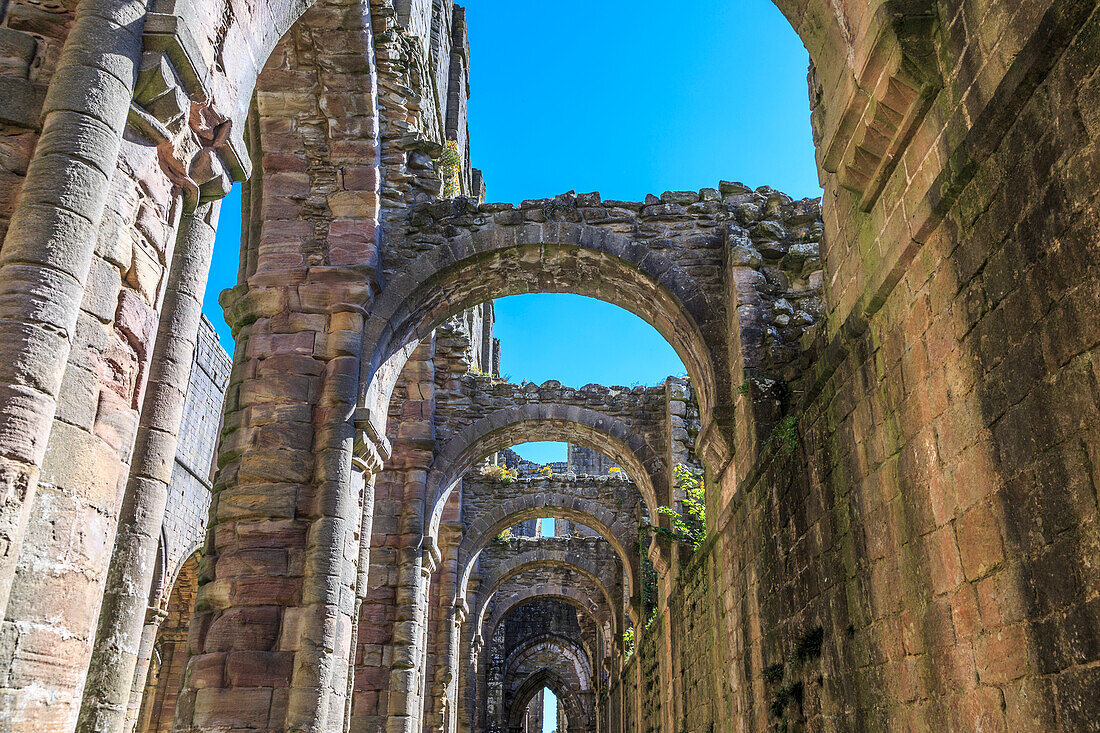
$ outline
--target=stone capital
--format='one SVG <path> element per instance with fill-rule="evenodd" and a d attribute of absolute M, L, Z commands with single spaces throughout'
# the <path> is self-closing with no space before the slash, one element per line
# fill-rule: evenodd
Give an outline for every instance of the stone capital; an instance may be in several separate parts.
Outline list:
<path fill-rule="evenodd" d="M 453 607 L 454 621 L 455 626 L 461 626 L 469 616 L 469 607 L 465 599 L 466 598 L 459 598 L 455 603 Z"/>
<path fill-rule="evenodd" d="M 372 410 L 367 407 L 358 407 L 354 413 L 355 441 L 353 449 L 354 460 L 358 461 L 362 467 L 372 473 L 379 473 L 384 463 L 392 453 L 392 447 L 387 437 L 379 431 L 377 427 L 378 423 L 372 417 Z"/>
<path fill-rule="evenodd" d="M 442 565 L 442 555 L 435 541 L 430 537 L 425 537 L 422 544 L 422 568 L 421 572 L 428 576 L 432 575 Z"/>

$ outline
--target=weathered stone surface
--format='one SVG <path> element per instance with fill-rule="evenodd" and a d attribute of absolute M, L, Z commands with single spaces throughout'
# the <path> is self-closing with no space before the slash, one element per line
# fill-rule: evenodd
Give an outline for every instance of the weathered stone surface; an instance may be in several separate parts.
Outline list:
<path fill-rule="evenodd" d="M 506 730 L 523 724 L 531 702 L 546 685 L 559 694 L 570 731 L 818 729 L 1087 730 L 1097 718 L 1097 191 L 1098 21 L 1093 3 L 886 4 L 790 0 L 782 5 L 814 62 L 808 76 L 814 140 L 824 196 L 801 202 L 765 186 L 672 191 L 639 202 L 603 201 L 596 193 L 487 205 L 481 175 L 470 164 L 465 118 L 470 62 L 465 13 L 449 0 L 259 0 L 249 3 L 0 2 L 0 721 L 13 730 L 73 730 L 124 487 L 132 464 L 159 476 L 173 466 L 157 570 L 142 638 L 128 638 L 123 653 L 152 657 L 159 633 L 162 668 L 133 689 L 130 722 L 164 731 L 173 715 L 193 730 Z M 652 322 L 680 352 L 693 380 L 659 389 L 500 385 L 489 304 L 504 293 L 569 292 L 603 298 Z M 223 299 L 238 344 L 231 379 L 219 358 L 161 390 L 146 390 L 154 348 L 194 324 L 169 325 L 159 334 L 179 213 L 245 179 L 255 160 L 263 175 L 250 185 L 240 281 Z M 494 486 L 476 472 L 483 455 L 542 434 L 607 450 L 633 480 L 549 475 Z M 686 460 L 707 468 L 708 541 L 694 555 L 659 541 L 644 554 L 633 545 L 646 508 L 672 500 L 670 465 Z M 138 416 L 176 419 L 180 412 L 165 395 L 202 394 L 174 457 L 133 439 Z M 662 596 L 652 625 L 645 627 L 625 582 L 652 562 Z M 510 520 L 529 525 L 549 512 L 578 537 L 496 542 Z M 210 452 L 226 386 L 219 474 L 209 485 Z M 632 656 L 621 645 L 629 617 L 640 635 Z M 186 564 L 210 516 L 203 558 Z M 457 170 L 442 165 L 447 141 L 455 142 Z M 478 618 L 493 585 L 488 631 Z M 440 469 L 453 456 L 468 461 L 450 475 Z"/>

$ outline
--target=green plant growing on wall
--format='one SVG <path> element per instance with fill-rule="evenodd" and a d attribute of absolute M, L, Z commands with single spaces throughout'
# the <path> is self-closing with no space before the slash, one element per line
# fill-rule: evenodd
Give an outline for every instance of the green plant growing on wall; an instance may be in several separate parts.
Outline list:
<path fill-rule="evenodd" d="M 504 542 L 509 542 L 512 538 L 512 533 L 511 528 L 507 528 L 498 535 L 497 540 Z"/>
<path fill-rule="evenodd" d="M 624 653 L 627 658 L 634 653 L 636 644 L 636 632 L 634 628 L 630 626 L 623 634 L 623 643 Z"/>
<path fill-rule="evenodd" d="M 647 556 L 646 551 L 648 544 L 646 540 L 648 530 L 653 528 L 649 524 L 640 524 L 639 529 L 639 536 L 635 548 L 639 558 L 640 576 L 639 593 L 643 613 L 647 619 L 646 626 L 648 627 L 656 616 L 657 608 L 657 573 L 652 563 Z"/>
<path fill-rule="evenodd" d="M 795 648 L 794 654 L 796 659 L 801 662 L 808 661 L 820 658 L 824 637 L 824 630 L 820 625 L 812 629 L 802 636 Z"/>
<path fill-rule="evenodd" d="M 491 373 L 484 371 L 472 366 L 468 369 L 467 374 L 477 377 L 488 377 L 494 384 L 501 383 L 510 383 L 510 376 Z"/>
<path fill-rule="evenodd" d="M 824 630 L 822 626 L 815 626 L 804 633 L 795 644 L 787 658 L 792 678 L 791 683 L 775 688 L 769 705 L 771 713 L 777 718 L 781 719 L 780 729 L 784 729 L 788 722 L 784 717 L 791 704 L 802 705 L 805 689 L 803 679 L 807 672 L 807 663 L 821 659 L 824 637 Z M 786 666 L 781 663 L 776 663 L 764 668 L 763 675 L 766 682 L 771 685 L 778 685 L 786 675 Z"/>
<path fill-rule="evenodd" d="M 785 455 L 791 455 L 797 450 L 799 445 L 798 436 L 798 425 L 799 423 L 797 415 L 787 415 L 776 425 L 768 442 L 774 442 L 778 445 L 781 452 Z"/>
<path fill-rule="evenodd" d="M 460 190 L 461 157 L 459 153 L 457 141 L 448 140 L 438 160 L 438 169 L 443 182 L 443 198 L 453 198 L 459 194 Z"/>
<path fill-rule="evenodd" d="M 673 469 L 677 487 L 683 494 L 682 504 L 683 508 L 682 512 L 670 507 L 658 507 L 657 513 L 669 517 L 672 525 L 671 529 L 650 526 L 650 530 L 659 537 L 691 546 L 694 551 L 706 541 L 705 480 L 684 464 L 677 464 Z"/>

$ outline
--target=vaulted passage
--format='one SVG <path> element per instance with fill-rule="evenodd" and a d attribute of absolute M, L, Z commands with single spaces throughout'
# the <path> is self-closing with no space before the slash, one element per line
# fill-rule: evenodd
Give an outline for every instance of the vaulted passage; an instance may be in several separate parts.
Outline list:
<path fill-rule="evenodd" d="M 1100 731 L 1100 330 L 1100 7 L 1080 0 L 775 0 L 810 54 L 809 108 L 823 197 L 809 200 L 729 181 L 627 201 L 575 192 L 514 203 L 491 202 L 468 131 L 471 52 L 465 9 L 445 0 L 0 0 L 0 732 L 231 733 L 702 733 L 781 730 Z M 682 362 L 682 371 L 628 386 L 509 379 L 501 365 L 512 345 L 497 332 L 500 299 L 522 294 L 581 295 L 628 311 L 654 330 Z M 225 196 L 240 184 L 243 217 L 236 285 L 220 294 L 233 352 L 228 355 L 201 309 Z M 604 75 L 583 65 L 536 74 L 532 88 L 566 106 Z M 530 442 L 564 443 L 564 460 L 529 460 Z"/>

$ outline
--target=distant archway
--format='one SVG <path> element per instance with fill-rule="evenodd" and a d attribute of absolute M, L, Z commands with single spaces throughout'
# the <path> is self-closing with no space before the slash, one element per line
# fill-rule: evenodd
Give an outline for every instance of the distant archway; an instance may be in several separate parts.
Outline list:
<path fill-rule="evenodd" d="M 602 505 L 596 502 L 574 497 L 561 497 L 553 495 L 531 495 L 504 502 L 473 523 L 461 541 L 458 554 L 459 570 L 458 599 L 466 598 L 471 573 L 481 550 L 504 530 L 521 522 L 548 517 L 567 519 L 589 527 L 598 533 L 611 544 L 623 565 L 624 594 L 629 596 L 635 587 L 639 561 L 635 551 L 638 533 L 636 526 L 627 526 Z"/>
<path fill-rule="evenodd" d="M 598 638 L 604 649 L 609 649 L 612 641 L 609 609 L 604 608 L 579 588 L 564 588 L 558 585 L 544 584 L 530 587 L 504 598 L 499 597 L 488 622 L 482 626 L 484 633 L 483 640 L 492 639 L 501 623 L 512 613 L 521 607 L 542 601 L 558 601 L 572 607 L 589 618 L 596 630 Z"/>
<path fill-rule="evenodd" d="M 475 633 L 484 636 L 485 615 L 496 593 L 507 581 L 516 576 L 531 571 L 547 568 L 564 568 L 574 570 L 588 578 L 599 588 L 608 607 L 613 610 L 617 608 L 616 602 L 605 582 L 600 576 L 600 568 L 583 558 L 560 552 L 536 552 L 522 553 L 494 568 L 494 573 L 484 579 L 478 589 L 478 605 L 472 617 L 475 623 Z"/>
<path fill-rule="evenodd" d="M 594 410 L 571 405 L 544 403 L 504 408 L 470 424 L 451 437 L 433 462 L 427 481 L 430 511 L 429 536 L 435 536 L 443 510 L 451 491 L 463 475 L 487 455 L 519 443 L 535 440 L 571 442 L 606 454 L 623 467 L 638 487 L 652 522 L 656 524 L 658 507 L 669 504 L 670 476 L 665 462 L 644 437 L 622 421 Z"/>
<path fill-rule="evenodd" d="M 543 669 L 532 674 L 512 696 L 512 704 L 507 712 L 508 729 L 509 733 L 521 733 L 520 724 L 523 715 L 531 699 L 542 689 L 550 689 L 565 708 L 569 733 L 579 733 L 587 729 L 588 721 L 576 692 L 559 675 L 548 669 Z"/>

